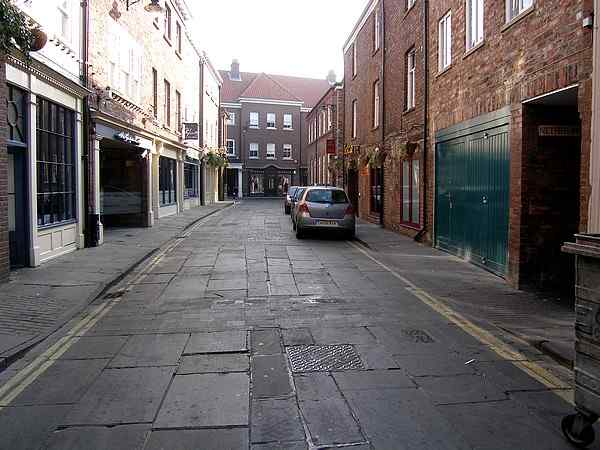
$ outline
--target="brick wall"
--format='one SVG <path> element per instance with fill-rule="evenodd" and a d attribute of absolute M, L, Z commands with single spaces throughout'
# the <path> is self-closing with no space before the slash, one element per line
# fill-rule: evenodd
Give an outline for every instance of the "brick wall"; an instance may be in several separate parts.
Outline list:
<path fill-rule="evenodd" d="M 589 190 L 589 153 L 591 108 L 592 32 L 582 27 L 581 19 L 591 11 L 591 0 L 549 0 L 537 2 L 529 14 L 510 24 L 506 24 L 504 0 L 485 1 L 484 44 L 470 52 L 465 52 L 465 2 L 461 0 L 440 0 L 430 3 L 429 63 L 430 71 L 429 135 L 433 137 L 438 130 L 507 106 L 511 108 L 510 139 L 511 157 L 510 172 L 509 267 L 508 279 L 515 285 L 520 285 L 522 271 L 528 260 L 526 248 L 536 239 L 529 231 L 543 224 L 530 213 L 532 207 L 531 186 L 538 174 L 529 152 L 540 150 L 524 146 L 528 118 L 524 118 L 523 101 L 579 83 L 578 110 L 582 128 L 580 166 L 580 213 L 579 228 L 585 231 Z M 452 10 L 452 66 L 442 73 L 437 73 L 438 61 L 438 21 L 448 10 Z M 428 190 L 427 223 L 433 223 L 434 166 L 433 155 L 435 146 L 431 139 L 428 151 Z"/>
<path fill-rule="evenodd" d="M 7 131 L 6 116 L 7 118 L 6 101 L 7 92 L 6 85 L 6 69 L 4 57 L 0 56 L 0 282 L 6 281 L 10 267 L 9 258 L 8 214 L 8 166 L 6 140 Z"/>
<path fill-rule="evenodd" d="M 373 128 L 373 117 L 374 109 L 373 90 L 375 82 L 381 79 L 382 55 L 383 43 L 378 50 L 374 51 L 374 12 L 367 19 L 364 25 L 358 32 L 356 37 L 344 54 L 344 97 L 345 108 L 344 127 L 345 145 L 360 146 L 362 154 L 370 147 L 382 147 L 383 143 L 381 123 L 385 114 L 380 113 L 380 127 Z M 379 224 L 379 217 L 370 213 L 369 183 L 368 168 L 359 167 L 359 190 L 358 213 L 359 217 Z M 352 106 L 355 99 L 357 103 L 357 121 L 356 138 L 352 138 Z M 357 61 L 356 76 L 352 72 L 353 46 L 357 48 Z"/>

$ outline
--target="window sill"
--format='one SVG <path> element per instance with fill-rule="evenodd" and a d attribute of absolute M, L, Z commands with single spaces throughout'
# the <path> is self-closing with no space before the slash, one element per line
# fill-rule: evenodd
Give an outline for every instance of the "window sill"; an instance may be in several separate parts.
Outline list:
<path fill-rule="evenodd" d="M 505 32 L 506 31 L 514 25 L 522 20 L 526 17 L 530 15 L 535 9 L 535 4 L 533 4 L 533 5 L 526 9 L 506 23 L 500 30 L 501 32 Z"/>
<path fill-rule="evenodd" d="M 465 59 L 469 56 L 474 53 L 485 45 L 485 40 L 483 40 L 471 48 L 466 51 L 462 57 L 464 59 Z"/>
<path fill-rule="evenodd" d="M 169 46 L 172 46 L 172 42 L 171 41 L 168 37 L 167 35 L 163 35 L 163 39 L 166 41 Z"/>
<path fill-rule="evenodd" d="M 276 160 L 276 157 L 266 157 L 267 160 Z"/>
<path fill-rule="evenodd" d="M 75 224 L 77 223 L 77 219 L 71 219 L 66 221 L 51 223 L 53 224 L 39 225 L 37 227 L 38 231 L 44 231 L 55 228 L 63 227 L 69 225 Z"/>
<path fill-rule="evenodd" d="M 277 130 L 277 128 L 275 127 L 266 127 L 267 130 Z"/>
<path fill-rule="evenodd" d="M 283 131 L 294 131 L 294 129 L 292 128 L 283 128 Z"/>
<path fill-rule="evenodd" d="M 258 126 L 250 126 L 247 128 L 252 129 L 260 129 L 260 127 Z"/>
<path fill-rule="evenodd" d="M 441 76 L 448 72 L 453 66 L 452 62 L 451 64 L 450 64 L 446 67 L 440 70 L 435 76 L 436 78 Z"/>
<path fill-rule="evenodd" d="M 250 160 L 257 160 L 260 158 L 256 157 L 249 157 Z"/>
<path fill-rule="evenodd" d="M 281 159 L 287 161 L 291 161 L 294 159 L 290 157 L 288 158 L 289 157 L 285 157 Z"/>

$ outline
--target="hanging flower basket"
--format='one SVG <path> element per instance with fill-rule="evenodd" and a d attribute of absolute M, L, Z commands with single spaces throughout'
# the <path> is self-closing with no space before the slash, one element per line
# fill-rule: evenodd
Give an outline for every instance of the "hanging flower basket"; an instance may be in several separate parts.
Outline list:
<path fill-rule="evenodd" d="M 414 142 L 403 142 L 399 139 L 395 139 L 391 144 L 391 155 L 393 159 L 399 161 L 403 160 L 412 159 L 413 156 L 418 147 L 418 144 Z"/>
<path fill-rule="evenodd" d="M 385 161 L 386 153 L 381 148 L 377 147 L 369 147 L 360 155 L 360 162 L 362 166 L 377 167 L 381 167 Z"/>
<path fill-rule="evenodd" d="M 204 159 L 207 165 L 212 168 L 226 168 L 229 164 L 228 158 L 224 149 L 213 150 L 211 149 L 205 155 Z"/>
<path fill-rule="evenodd" d="M 33 48 L 34 40 L 34 36 L 25 15 L 9 0 L 0 0 L 0 53 L 5 54 L 9 53 L 12 49 L 16 47 L 22 51 L 26 56 L 31 51 L 35 51 Z"/>

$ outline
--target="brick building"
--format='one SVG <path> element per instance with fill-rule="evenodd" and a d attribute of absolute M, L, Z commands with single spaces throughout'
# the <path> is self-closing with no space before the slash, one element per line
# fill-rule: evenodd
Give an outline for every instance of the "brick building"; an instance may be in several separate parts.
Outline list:
<path fill-rule="evenodd" d="M 189 37 L 187 26 L 192 14 L 183 0 L 161 1 L 162 11 L 157 17 L 145 11 L 142 4 L 135 4 L 128 10 L 125 4 L 108 0 L 90 2 L 91 28 L 89 32 L 90 59 L 92 72 L 91 79 L 95 93 L 91 107 L 92 128 L 91 143 L 90 224 L 97 224 L 97 242 L 102 243 L 102 229 L 107 226 L 138 225 L 151 226 L 162 217 L 178 213 L 188 208 L 215 201 L 218 172 L 201 164 L 206 152 L 218 151 L 219 92 L 221 80 L 204 53 L 200 51 Z"/>
<path fill-rule="evenodd" d="M 227 124 L 227 147 L 230 163 L 226 176 L 227 196 L 283 196 L 284 187 L 300 183 L 302 177 L 305 181 L 307 167 L 303 165 L 301 152 L 303 141 L 302 135 L 306 116 L 330 86 L 327 80 L 323 80 L 259 73 L 241 72 L 238 60 L 234 60 L 229 71 L 220 71 L 224 81 L 221 101 L 229 117 Z"/>
<path fill-rule="evenodd" d="M 305 141 L 303 151 L 303 165 L 308 166 L 308 183 L 338 186 L 343 186 L 343 176 L 344 172 L 343 161 L 344 127 L 344 92 L 342 83 L 335 83 L 335 75 L 330 73 L 332 85 L 306 117 L 304 136 Z"/>
<path fill-rule="evenodd" d="M 345 46 L 346 147 L 349 161 L 348 190 L 356 184 L 360 193 L 359 215 L 458 255 L 506 278 L 512 285 L 551 288 L 561 284 L 569 287 L 572 262 L 560 252 L 561 244 L 579 230 L 586 231 L 588 215 L 591 101 L 592 33 L 583 24 L 592 11 L 591 0 L 524 0 L 517 3 L 505 0 L 385 1 L 373 0 L 367 6 Z"/>
<path fill-rule="evenodd" d="M 8 158 L 6 142 L 7 128 L 7 107 L 6 100 L 7 92 L 5 59 L 4 55 L 0 55 L 0 283 L 6 280 L 9 273 L 10 266 L 9 243 L 8 218 Z"/>
<path fill-rule="evenodd" d="M 591 0 L 526 0 L 522 1 L 440 0 L 429 5 L 429 60 L 430 74 L 429 133 L 432 138 L 429 154 L 428 194 L 435 196 L 428 211 L 428 227 L 435 245 L 465 258 L 507 278 L 513 285 L 552 288 L 562 285 L 571 290 L 573 262 L 560 252 L 562 243 L 572 239 L 574 233 L 586 230 L 588 217 L 592 54 L 592 32 L 584 26 L 584 19 L 591 14 Z"/>
<path fill-rule="evenodd" d="M 383 154 L 384 137 L 382 124 L 384 115 L 382 100 L 383 96 L 383 24 L 383 12 L 379 1 L 373 0 L 367 5 L 344 46 L 344 109 L 345 158 L 347 171 L 347 190 L 358 206 L 357 210 L 359 217 L 377 223 L 382 222 L 384 216 L 383 191 L 383 170 L 378 156 Z M 372 157 L 371 163 L 366 165 L 366 159 Z"/>

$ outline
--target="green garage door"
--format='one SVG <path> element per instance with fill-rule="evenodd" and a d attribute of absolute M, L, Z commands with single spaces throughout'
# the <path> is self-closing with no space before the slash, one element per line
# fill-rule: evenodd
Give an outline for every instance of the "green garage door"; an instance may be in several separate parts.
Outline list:
<path fill-rule="evenodd" d="M 435 241 L 437 247 L 469 260 L 500 275 L 505 275 L 507 270 L 509 202 L 509 160 L 510 162 L 508 111 L 503 110 L 439 132 L 436 136 L 436 220 Z"/>

